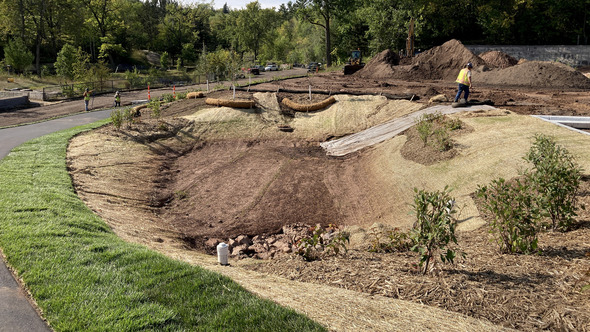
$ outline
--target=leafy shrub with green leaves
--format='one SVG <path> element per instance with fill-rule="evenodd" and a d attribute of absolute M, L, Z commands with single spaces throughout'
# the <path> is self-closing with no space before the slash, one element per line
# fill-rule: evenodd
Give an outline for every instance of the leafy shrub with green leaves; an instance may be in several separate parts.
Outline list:
<path fill-rule="evenodd" d="M 174 101 L 174 97 L 173 94 L 169 94 L 169 93 L 167 94 L 163 94 L 161 97 L 162 101 L 166 103 Z"/>
<path fill-rule="evenodd" d="M 128 108 L 120 109 L 116 109 L 111 112 L 110 118 L 115 128 L 119 130 L 122 125 L 122 124 L 127 123 L 129 127 L 134 120 L 134 113 L 131 108 L 127 107 Z"/>
<path fill-rule="evenodd" d="M 324 256 L 332 255 L 337 255 L 342 251 L 346 253 L 347 249 L 346 245 L 349 241 L 349 233 L 338 229 L 337 226 L 330 224 L 328 228 L 325 228 L 318 224 L 316 227 L 310 228 L 307 235 L 301 238 L 295 245 L 295 252 L 306 260 L 311 261 L 319 259 Z"/>
<path fill-rule="evenodd" d="M 151 114 L 153 118 L 159 119 L 161 116 L 161 102 L 158 100 L 153 100 L 151 101 L 150 101 L 148 106 L 151 110 L 152 112 Z"/>
<path fill-rule="evenodd" d="M 450 242 L 457 244 L 457 240 L 455 235 L 456 221 L 452 216 L 457 212 L 454 208 L 454 199 L 450 197 L 448 187 L 445 187 L 443 191 L 430 192 L 414 188 L 415 194 L 413 208 L 416 214 L 416 222 L 414 227 L 410 233 L 410 237 L 414 244 L 411 250 L 420 253 L 420 259 L 419 265 L 422 269 L 423 275 L 428 272 L 430 262 L 436 263 L 436 254 L 442 251 L 439 256 L 442 262 L 454 262 L 457 252 L 449 247 Z"/>
<path fill-rule="evenodd" d="M 373 252 L 384 253 L 408 251 L 414 245 L 410 237 L 409 233 L 401 231 L 399 228 L 395 228 L 392 230 L 385 230 L 387 231 L 372 229 L 371 231 L 372 237 L 370 250 L 368 251 Z"/>
<path fill-rule="evenodd" d="M 476 192 L 478 197 L 483 198 L 483 207 L 491 214 L 490 231 L 494 236 L 496 241 L 500 246 L 500 250 L 504 252 L 517 253 L 531 253 L 536 251 L 538 246 L 538 241 L 537 234 L 539 229 L 538 222 L 541 216 L 538 206 L 531 191 L 532 190 L 529 177 L 525 175 L 523 179 L 518 178 L 511 182 L 508 182 L 501 178 L 494 180 L 487 186 L 479 186 Z"/>
<path fill-rule="evenodd" d="M 566 149 L 555 142 L 554 138 L 541 134 L 537 134 L 534 138 L 534 142 L 524 159 L 530 162 L 533 166 L 533 171 L 529 173 L 530 180 L 535 189 L 538 193 L 538 203 L 545 214 L 551 219 L 551 229 L 565 231 L 570 229 L 579 208 L 585 208 L 584 205 L 580 205 L 578 201 L 578 194 L 580 186 L 582 169 L 575 161 L 573 156 Z"/>
<path fill-rule="evenodd" d="M 435 144 L 434 145 L 438 150 L 442 152 L 447 151 L 451 149 L 453 145 L 447 128 L 445 125 L 434 130 L 433 135 L 435 139 Z"/>
<path fill-rule="evenodd" d="M 428 139 L 432 133 L 432 129 L 433 125 L 432 121 L 429 121 L 428 117 L 425 115 L 421 115 L 423 116 L 419 117 L 416 123 L 416 129 L 418 133 L 419 136 L 423 142 L 425 147 L 428 143 Z"/>
<path fill-rule="evenodd" d="M 449 134 L 449 130 L 453 130 L 460 129 L 462 125 L 461 121 L 457 119 L 447 121 L 441 113 L 437 112 L 432 114 L 424 114 L 416 120 L 416 129 L 420 138 L 423 142 L 425 146 L 429 144 L 429 140 L 432 136 L 434 139 L 431 144 L 432 146 L 440 151 L 447 151 L 451 149 L 453 145 Z"/>
<path fill-rule="evenodd" d="M 15 71 L 23 72 L 34 60 L 34 55 L 28 49 L 24 41 L 19 38 L 8 41 L 8 45 L 4 46 L 4 59 L 7 65 L 9 65 L 13 67 Z"/>
<path fill-rule="evenodd" d="M 452 119 L 448 121 L 445 124 L 448 129 L 452 131 L 462 129 L 463 125 L 462 121 L 459 119 Z"/>
<path fill-rule="evenodd" d="M 116 110 L 111 111 L 110 117 L 111 121 L 116 129 L 119 129 L 121 126 L 123 122 L 123 114 L 122 110 L 118 109 L 114 109 Z"/>

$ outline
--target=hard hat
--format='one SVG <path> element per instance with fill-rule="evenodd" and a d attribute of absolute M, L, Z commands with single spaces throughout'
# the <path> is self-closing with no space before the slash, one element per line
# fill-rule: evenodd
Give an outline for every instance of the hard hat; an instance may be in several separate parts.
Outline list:
<path fill-rule="evenodd" d="M 468 62 L 467 65 L 467 67 L 472 68 L 473 66 L 471 62 Z"/>

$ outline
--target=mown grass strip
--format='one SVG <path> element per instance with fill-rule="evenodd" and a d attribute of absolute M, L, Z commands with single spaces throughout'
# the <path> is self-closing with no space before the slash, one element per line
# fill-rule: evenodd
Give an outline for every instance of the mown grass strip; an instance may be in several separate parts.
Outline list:
<path fill-rule="evenodd" d="M 106 120 L 94 124 L 71 129 L 30 141 L 14 149 L 0 164 L 0 244 L 9 263 L 24 281 L 52 326 L 57 331 L 266 331 L 324 331 L 323 327 L 292 310 L 281 307 L 270 301 L 256 297 L 226 277 L 183 262 L 176 261 L 138 245 L 127 243 L 115 236 L 108 226 L 79 200 L 75 193 L 65 165 L 66 147 L 69 139 L 77 133 L 102 125 Z"/>

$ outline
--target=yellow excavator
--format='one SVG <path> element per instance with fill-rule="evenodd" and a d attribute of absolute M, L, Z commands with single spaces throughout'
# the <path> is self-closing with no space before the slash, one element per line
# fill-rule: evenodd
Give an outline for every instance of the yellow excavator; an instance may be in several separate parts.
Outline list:
<path fill-rule="evenodd" d="M 363 63 L 362 62 L 362 55 L 360 50 L 353 50 L 347 64 L 344 67 L 344 75 L 350 75 L 354 73 L 363 68 L 365 64 Z"/>

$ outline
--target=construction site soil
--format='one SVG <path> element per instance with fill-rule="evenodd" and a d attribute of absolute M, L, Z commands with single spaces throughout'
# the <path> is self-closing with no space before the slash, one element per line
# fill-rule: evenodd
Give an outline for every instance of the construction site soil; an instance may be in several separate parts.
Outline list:
<path fill-rule="evenodd" d="M 470 136 L 470 142 L 493 141 L 475 136 L 479 130 L 501 131 L 489 124 L 524 123 L 514 131 L 533 130 L 522 115 L 590 115 L 590 80 L 577 71 L 556 63 L 528 62 L 496 70 L 504 64 L 472 55 L 456 40 L 418 55 L 407 65 L 388 65 L 393 56 L 376 57 L 354 76 L 334 72 L 259 84 L 255 88 L 271 93 L 237 92 L 236 98 L 256 100 L 257 108 L 240 110 L 206 105 L 203 99 L 180 100 L 165 105 L 160 119 L 152 119 L 147 108 L 135 122 L 117 129 L 110 125 L 75 137 L 69 146 L 67 163 L 77 194 L 123 238 L 175 257 L 199 257 L 198 253 L 213 253 L 219 241 L 231 242 L 236 249 L 244 241 L 263 243 L 267 252 L 242 248 L 233 252 L 231 276 L 250 290 L 246 274 L 259 273 L 315 284 L 316 289 L 343 288 L 353 292 L 346 298 L 349 327 L 336 322 L 341 316 L 330 301 L 313 292 L 289 293 L 278 289 L 287 286 L 266 280 L 266 291 L 251 285 L 254 292 L 296 308 L 333 330 L 369 330 L 368 325 L 356 324 L 363 317 L 372 317 L 355 298 L 354 292 L 370 294 L 375 302 L 378 296 L 426 304 L 492 323 L 487 329 L 514 328 L 522 330 L 590 330 L 590 301 L 583 287 L 590 283 L 590 212 L 581 210 L 575 230 L 564 233 L 542 233 L 539 239 L 539 255 L 512 255 L 499 253 L 485 227 L 471 223 L 473 216 L 465 219 L 458 237 L 460 249 L 468 255 L 453 265 L 438 265 L 431 274 L 421 276 L 416 267 L 418 255 L 410 252 L 374 253 L 368 251 L 380 231 L 395 227 L 409 229 L 409 206 L 395 201 L 412 195 L 399 189 L 419 186 L 427 180 L 412 178 L 412 168 L 422 169 L 428 166 L 433 174 L 450 165 L 444 164 L 469 150 L 469 144 L 460 142 Z M 388 143 L 340 157 L 328 157 L 318 143 L 365 129 L 427 105 L 431 97 L 443 94 L 449 101 L 457 93 L 453 77 L 468 60 L 474 64 L 472 99 L 491 101 L 497 107 L 512 112 L 471 114 L 474 118 L 460 117 L 465 128 L 453 134 L 453 151 L 446 156 L 434 149 L 426 151 L 418 136 L 410 130 Z M 297 235 L 285 238 L 288 227 L 343 225 L 351 232 L 350 250 L 344 255 L 308 262 L 293 254 L 291 244 Z M 283 97 L 302 103 L 313 103 L 347 91 L 356 95 L 339 97 L 330 109 L 307 113 L 291 111 L 281 104 Z M 396 186 L 387 167 L 377 172 L 377 165 L 397 152 L 405 161 L 402 171 L 411 175 L 397 179 L 405 184 Z M 391 330 L 388 320 L 376 314 L 370 325 L 372 330 Z M 579 199 L 590 206 L 590 178 L 586 173 Z M 351 104 L 350 109 L 338 108 L 348 116 L 361 114 L 344 124 L 334 109 Z M 378 95 L 409 96 L 412 101 L 394 102 Z M 208 97 L 234 99 L 230 91 L 211 92 Z M 216 269 L 208 258 L 186 259 Z M 501 163 L 521 165 L 516 153 Z M 432 310 L 431 323 L 444 319 Z M 503 150 L 526 149 L 521 146 L 504 146 Z M 455 326 L 456 330 L 473 330 L 473 326 Z M 272 260 L 236 259 L 250 256 Z M 551 131 L 551 124 L 534 124 Z M 409 326 L 398 330 L 421 329 Z M 281 131 L 287 125 L 294 131 Z M 480 120 L 487 115 L 493 120 Z"/>

